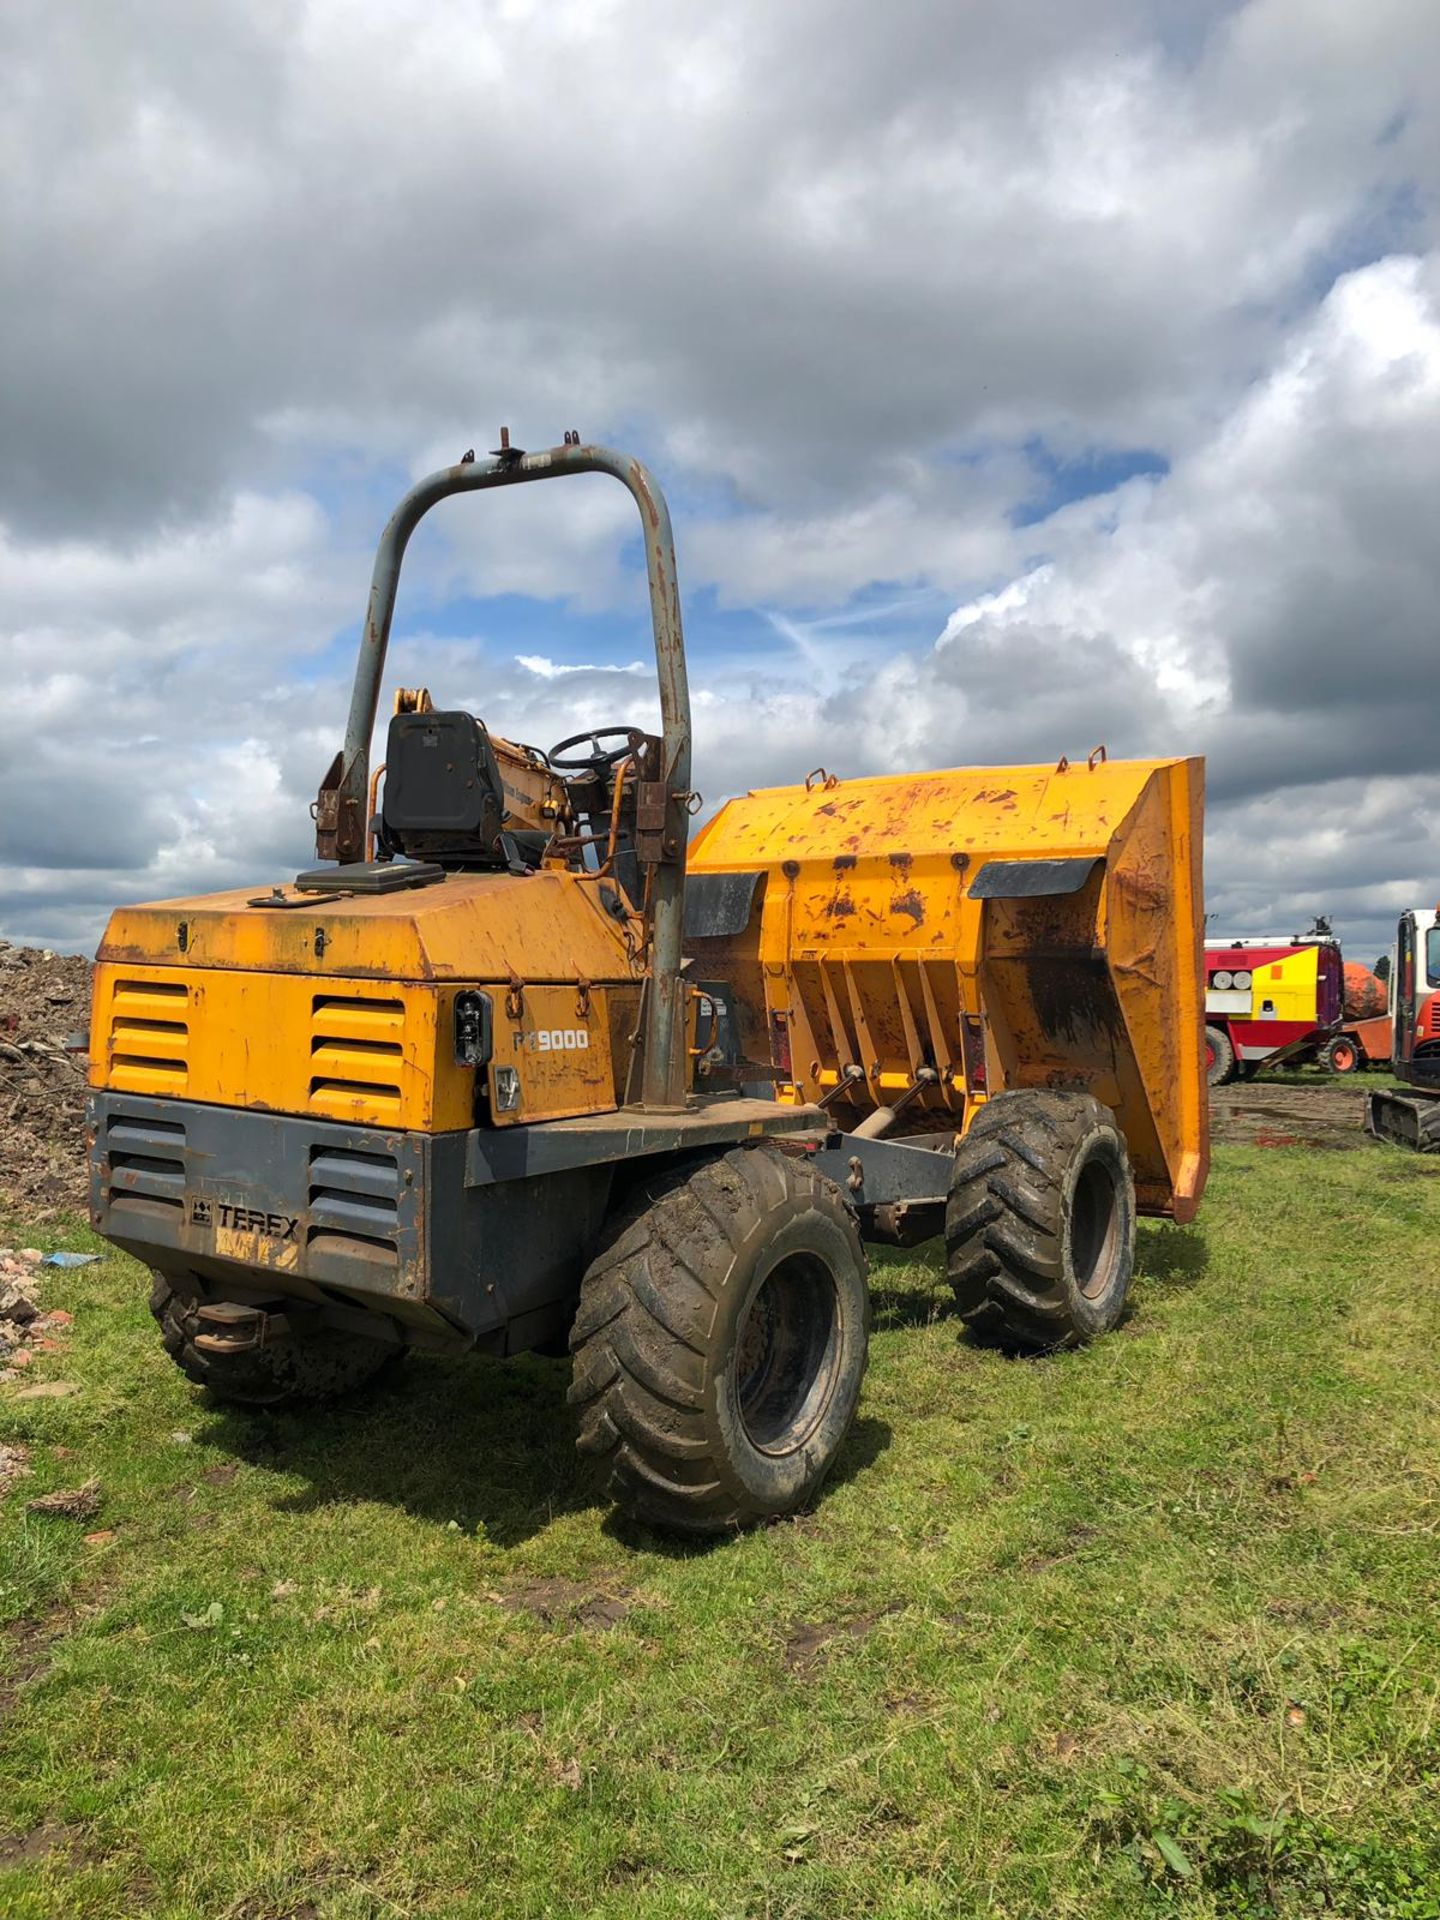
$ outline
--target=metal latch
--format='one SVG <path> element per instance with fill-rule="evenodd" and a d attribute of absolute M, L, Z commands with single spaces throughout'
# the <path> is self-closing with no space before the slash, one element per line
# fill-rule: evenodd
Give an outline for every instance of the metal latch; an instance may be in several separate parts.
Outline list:
<path fill-rule="evenodd" d="M 639 860 L 650 863 L 658 863 L 666 857 L 665 839 L 669 798 L 667 784 L 664 780 L 640 780 L 636 785 L 635 849 Z"/>

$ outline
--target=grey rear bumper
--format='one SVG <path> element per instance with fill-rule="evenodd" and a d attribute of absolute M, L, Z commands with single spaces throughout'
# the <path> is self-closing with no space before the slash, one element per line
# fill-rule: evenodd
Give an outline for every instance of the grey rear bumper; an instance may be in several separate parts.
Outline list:
<path fill-rule="evenodd" d="M 568 1308 L 608 1199 L 610 1167 L 589 1167 L 478 1186 L 466 1184 L 466 1132 L 432 1136 L 100 1091 L 89 1102 L 91 1219 L 98 1232 L 169 1277 L 192 1276 L 211 1297 L 260 1293 L 379 1312 L 417 1337 L 516 1351 L 550 1337 Z"/>
<path fill-rule="evenodd" d="M 283 1292 L 287 1281 L 307 1280 L 393 1301 L 422 1301 L 426 1295 L 423 1197 L 428 1169 L 425 1137 L 168 1100 L 103 1093 L 91 1095 L 90 1202 L 96 1230 L 161 1266 L 177 1255 L 198 1271 L 221 1264 L 259 1270 Z"/>

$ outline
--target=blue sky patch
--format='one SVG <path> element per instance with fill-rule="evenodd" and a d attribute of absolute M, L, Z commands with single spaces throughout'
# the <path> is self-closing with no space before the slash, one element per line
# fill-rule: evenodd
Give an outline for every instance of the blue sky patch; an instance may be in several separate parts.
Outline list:
<path fill-rule="evenodd" d="M 1095 448 L 1073 457 L 1058 456 L 1040 438 L 1026 442 L 1024 450 L 1034 478 L 1024 500 L 1012 508 L 1008 517 L 1014 527 L 1032 526 L 1078 500 L 1110 492 L 1136 477 L 1162 478 L 1169 470 L 1169 462 L 1155 450 L 1146 448 L 1112 449 Z"/>

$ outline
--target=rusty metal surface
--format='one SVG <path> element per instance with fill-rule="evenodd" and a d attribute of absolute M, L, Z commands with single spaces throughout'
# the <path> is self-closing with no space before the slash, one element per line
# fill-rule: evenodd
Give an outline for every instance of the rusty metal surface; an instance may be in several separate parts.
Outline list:
<path fill-rule="evenodd" d="M 819 1110 L 761 1099 L 733 1098 L 699 1103 L 683 1111 L 650 1116 L 631 1109 L 542 1123 L 505 1132 L 477 1129 L 467 1135 L 466 1186 L 480 1186 L 519 1180 L 578 1167 L 593 1166 L 709 1146 L 726 1146 L 755 1140 L 802 1135 L 823 1136 L 827 1123 Z"/>
<path fill-rule="evenodd" d="M 628 930 L 606 906 L 604 876 L 543 869 L 523 876 L 491 871 L 448 874 L 441 883 L 395 894 L 298 896 L 298 908 L 283 913 L 250 907 L 254 888 L 233 889 L 193 899 L 120 907 L 112 916 L 96 957 L 101 964 L 150 964 L 199 970 L 239 968 L 330 977 L 474 981 L 505 979 L 512 973 L 534 980 L 636 978 L 638 970 Z"/>
<path fill-rule="evenodd" d="M 745 1056 L 783 1066 L 781 1097 L 823 1102 L 846 1130 L 898 1108 L 906 1133 L 964 1126 L 987 1095 L 1011 1087 L 1083 1087 L 1116 1112 L 1129 1143 L 1142 1209 L 1189 1218 L 1205 1182 L 1208 1142 L 1202 1048 L 1200 857 L 1202 774 L 1196 761 L 1112 762 L 1098 754 L 1076 765 L 975 769 L 850 780 L 814 776 L 803 786 L 754 792 L 728 804 L 695 838 L 691 874 L 766 874 L 750 924 L 723 937 L 686 943 L 699 979 L 724 981 Z"/>

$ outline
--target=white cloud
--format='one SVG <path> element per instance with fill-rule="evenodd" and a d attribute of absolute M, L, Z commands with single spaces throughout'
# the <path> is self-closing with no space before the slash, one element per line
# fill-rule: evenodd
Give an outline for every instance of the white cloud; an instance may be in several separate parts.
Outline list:
<path fill-rule="evenodd" d="M 1339 897 L 1370 939 L 1398 898 L 1440 890 L 1427 822 L 1436 787 L 1429 687 L 1440 586 L 1440 545 L 1424 533 L 1440 483 L 1440 274 L 1431 260 L 1388 258 L 1340 278 L 1319 307 L 1278 344 L 1274 363 L 1204 441 L 1162 478 L 1128 482 L 1112 496 L 1065 509 L 1041 530 L 1053 557 L 955 610 L 932 654 L 896 663 L 852 703 L 872 763 L 894 765 L 895 735 L 918 763 L 1073 755 L 1101 739 L 1124 753 L 1206 752 L 1210 767 L 1212 904 L 1253 924 L 1334 908 Z"/>
<path fill-rule="evenodd" d="M 567 675 L 611 672 L 642 676 L 648 671 L 645 663 L 637 661 L 620 665 L 569 663 L 558 662 L 544 656 L 520 654 L 516 656 L 516 664 L 528 672 L 543 680 L 552 681 Z"/>
<path fill-rule="evenodd" d="M 348 668 L 327 650 L 358 616 L 383 490 L 511 427 L 521 445 L 580 430 L 646 452 L 672 494 L 691 617 L 699 785 L 710 794 L 805 771 L 1112 751 L 1210 751 L 1213 885 L 1225 911 L 1264 917 L 1311 891 L 1369 928 L 1424 871 L 1428 677 L 1434 642 L 1440 15 L 1429 0 L 1104 0 L 945 12 L 926 0 L 742 0 L 722 10 L 668 0 L 437 9 L 412 0 L 223 0 L 204 11 L 156 0 L 144 20 L 96 0 L 51 0 L 0 20 L 0 275 L 10 372 L 0 395 L 0 883 L 5 930 L 85 942 L 114 898 L 249 877 L 308 858 L 306 806 L 341 725 Z M 602 481 L 443 508 L 408 560 L 394 675 L 476 704 L 498 730 L 537 740 L 651 714 L 649 680 L 536 631 L 506 640 L 499 607 L 473 607 L 470 641 L 416 631 L 447 599 L 520 594 L 609 621 L 627 658 L 644 630 L 629 501 Z M 1023 524 L 1054 463 L 1141 449 L 1168 469 Z M 917 609 L 957 608 L 934 647 L 913 653 Z"/>

